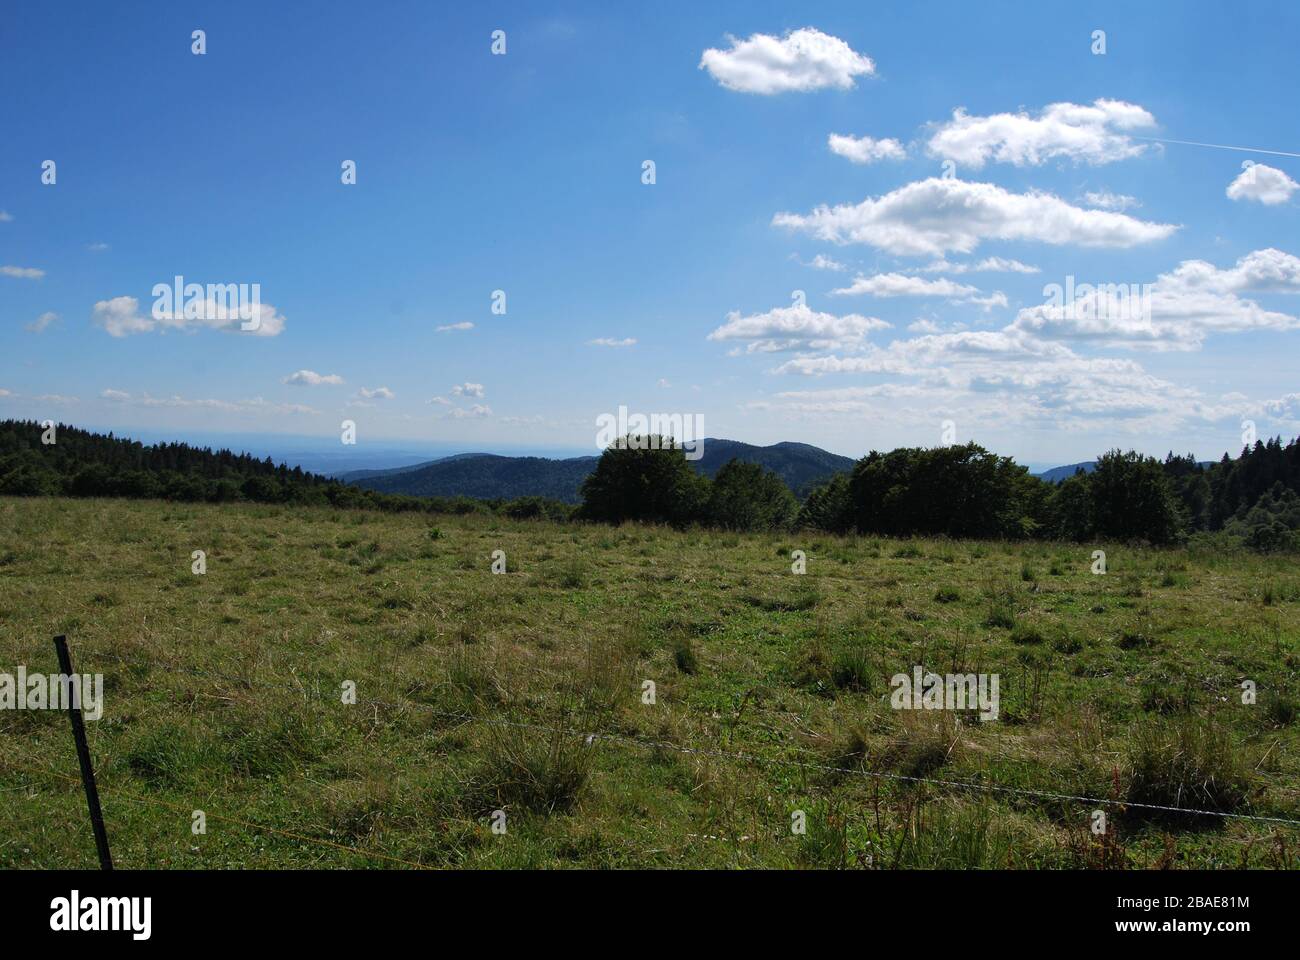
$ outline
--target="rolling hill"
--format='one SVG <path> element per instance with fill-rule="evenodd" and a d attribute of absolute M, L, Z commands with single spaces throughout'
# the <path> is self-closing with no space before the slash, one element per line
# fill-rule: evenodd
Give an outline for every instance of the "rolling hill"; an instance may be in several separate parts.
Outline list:
<path fill-rule="evenodd" d="M 467 496 L 487 499 L 542 495 L 573 503 L 579 502 L 581 482 L 594 470 L 598 456 L 557 459 L 534 457 L 510 457 L 487 454 L 463 454 L 412 466 L 380 471 L 359 471 L 340 475 L 342 481 L 379 492 L 427 496 Z M 705 439 L 703 456 L 692 464 L 709 478 L 733 458 L 762 465 L 778 474 L 794 492 L 800 496 L 835 473 L 850 470 L 855 461 L 808 444 L 786 441 L 768 446 L 758 446 L 732 440 Z"/>

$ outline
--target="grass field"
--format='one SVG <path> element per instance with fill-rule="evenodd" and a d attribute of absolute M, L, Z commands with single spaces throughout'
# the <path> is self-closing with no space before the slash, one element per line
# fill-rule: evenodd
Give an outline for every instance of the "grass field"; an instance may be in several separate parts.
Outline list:
<path fill-rule="evenodd" d="M 0 498 L 0 672 L 57 670 L 51 636 L 67 633 L 78 670 L 105 675 L 105 716 L 87 725 L 116 862 L 134 868 L 321 867 L 1158 867 L 1297 867 L 1300 827 L 1107 804 L 1107 832 L 1090 831 L 1095 804 L 1042 793 L 1300 819 L 1300 723 L 1296 719 L 1300 646 L 1300 574 L 1293 560 L 1116 545 L 1017 544 L 689 532 L 290 508 Z M 96 858 L 66 715 L 31 710 L 0 712 L 0 868 L 93 867 Z M 889 677 L 914 667 L 1000 675 L 1001 711 L 995 723 L 890 707 Z M 790 549 L 807 551 L 807 574 L 792 574 Z M 191 573 L 191 551 L 206 551 L 207 574 Z M 1107 574 L 1089 571 L 1098 546 L 1107 552 Z M 1257 683 L 1257 703 L 1242 704 L 1242 680 Z M 207 834 L 192 833 L 192 810 L 205 811 Z M 505 551 L 507 573 L 491 573 L 492 551 Z M 356 683 L 357 704 L 341 702 L 346 681 Z M 805 812 L 806 833 L 792 833 L 793 812 Z M 655 704 L 643 703 L 643 681 L 655 682 Z M 505 810 L 505 833 L 493 833 L 495 810 Z"/>

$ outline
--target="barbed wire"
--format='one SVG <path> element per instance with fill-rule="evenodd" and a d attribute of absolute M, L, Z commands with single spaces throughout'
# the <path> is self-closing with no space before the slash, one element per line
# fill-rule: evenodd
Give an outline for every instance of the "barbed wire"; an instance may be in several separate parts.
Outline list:
<path fill-rule="evenodd" d="M 589 745 L 602 742 L 658 751 L 671 751 L 686 755 L 736 761 L 760 766 L 789 766 L 821 772 L 864 777 L 901 783 L 924 784 L 955 789 L 1103 806 L 1300 827 L 1300 819 L 1255 815 L 1199 808 L 1182 807 L 1012 786 L 981 781 L 958 780 L 879 771 L 748 753 L 627 736 L 622 734 L 578 729 L 550 724 L 488 716 L 460 711 L 450 711 L 412 700 L 399 702 L 359 696 L 355 702 L 397 711 L 416 709 L 441 718 L 579 738 Z M 100 653 L 106 657 L 196 675 L 214 677 L 242 685 L 306 693 L 306 688 L 264 682 L 211 671 L 201 671 L 139 658 L 123 658 L 113 653 Z"/>

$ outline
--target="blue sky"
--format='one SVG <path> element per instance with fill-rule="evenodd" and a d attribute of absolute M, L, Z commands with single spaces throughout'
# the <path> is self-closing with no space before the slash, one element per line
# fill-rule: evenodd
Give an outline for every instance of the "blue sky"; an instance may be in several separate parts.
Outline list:
<path fill-rule="evenodd" d="M 1264 435 L 1299 432 L 1300 157 L 1161 142 L 1182 140 L 1300 154 L 1294 96 L 1300 85 L 1300 9 L 1293 4 L 925 4 L 748 4 L 243 4 L 8 4 L 0 26 L 0 127 L 0 414 L 183 438 L 219 433 L 315 436 L 336 445 L 342 419 L 355 420 L 359 447 L 379 440 L 433 448 L 594 450 L 597 415 L 618 410 L 703 415 L 706 434 L 762 443 L 800 439 L 846 454 L 940 442 L 943 429 L 1035 465 L 1083 460 L 1110 446 L 1213 456 L 1239 448 L 1246 418 Z M 178 275 L 197 283 L 259 283 L 268 325 L 260 334 L 152 318 L 153 287 Z M 1045 307 L 1045 286 L 1152 283 L 1145 313 L 1131 317 L 1113 299 Z M 357 183 L 341 184 L 342 161 L 356 161 Z M 506 55 L 492 55 L 492 31 L 505 30 Z M 191 53 L 193 30 L 206 31 L 206 54 Z M 506 291 L 506 314 L 491 312 L 493 290 Z M 42 162 L 53 159 L 58 180 L 42 184 Z M 655 183 L 643 183 L 643 161 L 655 162 Z"/>

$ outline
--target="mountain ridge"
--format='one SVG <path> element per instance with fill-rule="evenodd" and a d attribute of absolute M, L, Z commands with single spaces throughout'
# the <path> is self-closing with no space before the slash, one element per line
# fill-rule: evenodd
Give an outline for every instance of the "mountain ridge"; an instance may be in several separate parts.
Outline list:
<path fill-rule="evenodd" d="M 384 493 L 400 493 L 417 496 L 466 496 L 486 499 L 545 496 L 577 504 L 582 482 L 595 468 L 599 455 L 566 458 L 514 457 L 480 453 L 457 455 L 420 464 L 380 471 L 354 471 L 338 475 L 340 481 Z M 711 477 L 732 458 L 759 464 L 776 473 L 796 494 L 801 496 L 834 474 L 850 470 L 856 461 L 799 441 L 784 441 L 764 446 L 718 438 L 704 438 L 702 457 L 691 464 L 704 475 Z"/>

